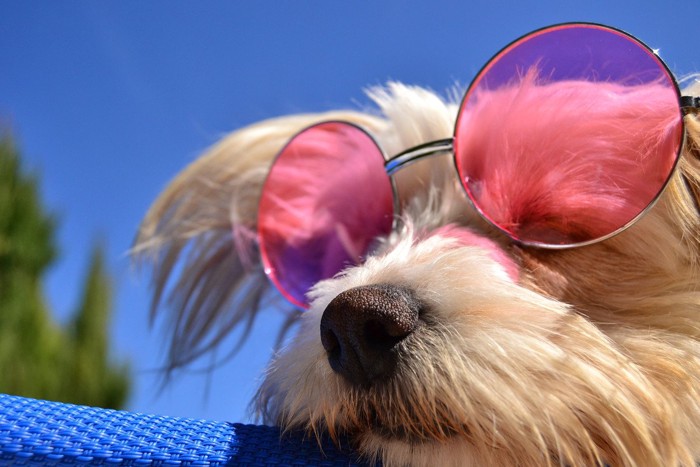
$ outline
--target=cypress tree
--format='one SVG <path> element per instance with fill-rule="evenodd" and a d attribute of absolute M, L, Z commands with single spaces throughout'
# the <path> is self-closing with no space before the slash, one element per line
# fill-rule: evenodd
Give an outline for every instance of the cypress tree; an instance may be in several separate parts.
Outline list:
<path fill-rule="evenodd" d="M 44 297 L 42 286 L 43 274 L 56 258 L 56 248 L 54 242 L 55 219 L 43 209 L 39 198 L 37 177 L 23 172 L 19 153 L 8 135 L 0 135 L 0 392 L 37 398 L 114 408 L 121 408 L 126 401 L 129 387 L 128 371 L 125 365 L 114 365 L 110 360 L 109 352 L 108 327 L 111 310 L 111 283 L 105 267 L 102 248 L 96 247 L 93 252 L 80 304 L 69 324 L 63 327 L 55 322 Z"/>

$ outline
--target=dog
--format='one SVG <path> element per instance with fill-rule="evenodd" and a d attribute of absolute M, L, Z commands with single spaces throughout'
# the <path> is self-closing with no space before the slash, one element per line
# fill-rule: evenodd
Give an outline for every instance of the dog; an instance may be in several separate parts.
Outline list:
<path fill-rule="evenodd" d="M 660 465 L 693 465 L 700 457 L 700 120 L 693 108 L 684 114 L 682 132 L 667 130 L 669 141 L 684 140 L 677 161 L 664 160 L 651 169 L 669 174 L 663 188 L 645 179 L 634 198 L 649 198 L 629 215 L 613 214 L 616 193 L 607 193 L 584 207 L 573 207 L 580 199 L 542 184 L 551 174 L 509 167 L 516 149 L 530 159 L 532 151 L 544 151 L 548 168 L 568 163 L 556 154 L 589 151 L 613 131 L 623 135 L 611 145 L 647 145 L 659 143 L 655 91 L 643 97 L 621 91 L 628 99 L 610 121 L 601 125 L 594 96 L 568 90 L 561 96 L 553 86 L 566 85 L 566 80 L 538 87 L 538 77 L 526 72 L 519 87 L 494 92 L 487 111 L 476 113 L 479 130 L 433 157 L 417 157 L 414 148 L 435 141 L 448 141 L 465 122 L 465 102 L 422 88 L 394 82 L 368 91 L 377 108 L 285 116 L 268 120 L 232 132 L 178 175 L 157 199 L 141 224 L 134 250 L 152 265 L 156 305 L 170 289 L 171 319 L 170 370 L 182 367 L 214 348 L 235 328 L 252 322 L 260 309 L 276 304 L 288 311 L 288 325 L 299 328 L 272 360 L 253 404 L 262 422 L 337 438 L 348 435 L 361 457 L 389 465 Z M 336 235 L 353 260 L 310 285 L 299 299 L 273 273 L 282 269 L 268 257 L 288 254 L 278 245 L 304 216 L 324 217 L 316 211 L 305 211 L 288 221 L 287 195 L 298 189 L 326 203 L 346 196 L 336 216 L 350 219 Z M 368 138 L 388 156 L 408 152 L 414 158 L 390 176 L 390 191 L 372 191 L 386 176 L 365 183 L 354 172 L 300 175 L 280 169 L 276 181 L 269 181 L 292 143 L 306 128 L 318 129 L 327 121 Z M 473 147 L 487 151 L 489 162 L 503 159 L 487 185 L 467 185 L 456 176 L 452 155 Z M 365 224 L 352 203 L 380 206 L 391 211 L 390 222 L 370 239 Z M 538 225 L 506 236 L 504 232 L 535 210 L 545 213 Z M 551 130 L 549 103 L 574 121 Z M 480 158 L 457 163 L 473 176 L 487 164 Z M 557 170 L 569 184 L 581 179 L 579 165 Z M 327 196 L 339 175 L 351 179 L 344 193 Z M 284 307 L 285 300 L 271 288 L 267 275 L 298 307 Z M 696 104 L 700 86 L 697 81 L 681 93 Z M 642 162 L 617 168 L 622 181 Z M 261 233 L 262 224 L 285 223 L 277 232 Z M 616 222 L 591 234 L 599 217 Z M 286 180 L 292 180 L 274 196 L 265 194 Z M 530 77 L 530 100 L 520 98 Z M 325 170 L 324 162 L 313 163 L 306 170 Z M 584 217 L 578 221 L 566 213 L 572 209 Z M 564 222 L 567 232 L 552 232 Z M 357 234 L 369 237 L 355 245 Z"/>

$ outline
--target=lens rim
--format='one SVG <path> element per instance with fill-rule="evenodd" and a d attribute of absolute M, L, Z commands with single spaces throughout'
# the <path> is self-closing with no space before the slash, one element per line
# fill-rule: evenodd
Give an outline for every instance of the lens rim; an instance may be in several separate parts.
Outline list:
<path fill-rule="evenodd" d="M 655 50 L 633 35 L 621 29 L 595 22 L 565 22 L 539 28 L 523 35 L 510 42 L 491 57 L 481 68 L 471 81 L 461 100 L 453 131 L 453 163 L 462 188 L 470 202 L 484 220 L 504 234 L 513 241 L 521 245 L 546 249 L 560 250 L 590 245 L 606 240 L 623 232 L 633 225 L 642 217 L 656 204 L 670 182 L 677 167 L 686 142 L 686 132 L 684 115 L 682 110 L 680 86 L 676 78 L 662 58 L 657 54 Z M 678 117 L 680 125 L 680 139 L 674 161 L 665 180 L 661 185 L 658 191 L 646 207 L 630 220 L 615 230 L 602 236 L 579 242 L 556 244 L 517 238 L 493 221 L 489 215 L 485 213 L 475 200 L 470 191 L 465 185 L 464 180 L 458 159 L 459 135 L 460 121 L 465 112 L 466 105 L 484 75 L 503 57 L 520 44 L 539 36 L 569 28 L 576 28 L 597 29 L 601 31 L 622 36 L 648 53 L 651 58 L 656 61 L 660 68 L 668 77 L 673 87 L 676 97 Z"/>
<path fill-rule="evenodd" d="M 270 184 L 274 167 L 285 153 L 288 147 L 294 143 L 300 136 L 318 127 L 329 125 L 345 125 L 363 133 L 376 148 L 381 158 L 382 166 L 390 184 L 392 200 L 392 212 L 387 214 L 391 216 L 392 221 L 390 233 L 396 226 L 396 213 L 399 212 L 397 189 L 393 178 L 386 174 L 385 166 L 388 159 L 383 149 L 371 132 L 357 123 L 338 119 L 322 120 L 307 126 L 298 131 L 291 137 L 287 141 L 277 153 L 271 163 L 262 186 L 258 203 L 258 213 L 256 229 L 260 254 L 264 272 L 275 287 L 290 303 L 304 310 L 310 307 L 308 300 L 301 301 L 290 291 L 284 286 L 279 273 L 273 263 L 272 256 L 269 250 L 268 241 L 263 233 L 263 227 L 260 221 L 260 215 L 263 199 L 266 193 L 272 193 L 268 185 Z M 302 293 L 305 297 L 308 290 Z"/>

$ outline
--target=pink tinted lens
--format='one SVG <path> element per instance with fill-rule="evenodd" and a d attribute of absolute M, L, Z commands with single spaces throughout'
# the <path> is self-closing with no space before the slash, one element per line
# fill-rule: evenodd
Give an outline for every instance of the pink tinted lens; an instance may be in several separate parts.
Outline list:
<path fill-rule="evenodd" d="M 391 183 L 384 169 L 384 157 L 373 139 L 363 130 L 351 124 L 342 122 L 326 122 L 311 127 L 298 134 L 284 147 L 273 164 L 263 188 L 258 213 L 258 229 L 261 252 L 266 272 L 278 289 L 293 303 L 303 308 L 307 307 L 306 293 L 318 281 L 332 277 L 348 265 L 358 264 L 376 238 L 391 233 L 393 212 L 393 193 Z"/>
<path fill-rule="evenodd" d="M 455 162 L 467 194 L 485 217 L 516 240 L 527 244 L 565 246 L 587 243 L 613 234 L 632 222 L 652 204 L 669 180 L 681 148 L 683 131 L 677 85 L 661 60 L 648 48 L 625 33 L 599 25 L 569 23 L 538 31 L 516 41 L 495 56 L 476 77 L 463 100 L 455 131 Z"/>

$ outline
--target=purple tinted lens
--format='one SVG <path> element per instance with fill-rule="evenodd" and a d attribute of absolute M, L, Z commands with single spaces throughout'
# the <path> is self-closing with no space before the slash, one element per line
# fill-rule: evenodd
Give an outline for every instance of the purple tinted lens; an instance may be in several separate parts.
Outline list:
<path fill-rule="evenodd" d="M 392 226 L 393 210 L 393 193 L 390 180 L 385 172 L 382 152 L 371 137 L 363 130 L 351 124 L 342 122 L 326 122 L 311 127 L 298 134 L 283 148 L 274 163 L 264 185 L 258 212 L 258 229 L 261 252 L 266 272 L 278 289 L 293 303 L 303 308 L 308 307 L 306 293 L 318 281 L 332 277 L 347 266 L 357 264 L 377 237 L 389 234 Z"/>
<path fill-rule="evenodd" d="M 463 100 L 455 131 L 455 162 L 467 194 L 481 213 L 495 225 L 519 242 L 544 246 L 568 246 L 590 242 L 613 234 L 631 223 L 657 198 L 669 179 L 681 148 L 683 130 L 677 85 L 661 60 L 648 48 L 625 33 L 599 25 L 567 24 L 540 30 L 514 42 L 494 57 L 475 78 Z"/>

